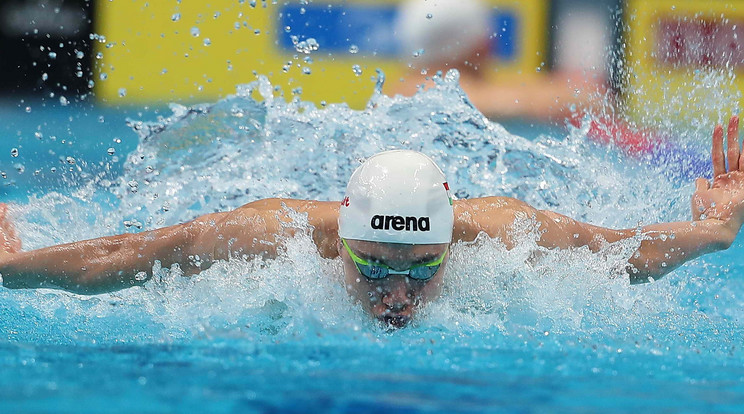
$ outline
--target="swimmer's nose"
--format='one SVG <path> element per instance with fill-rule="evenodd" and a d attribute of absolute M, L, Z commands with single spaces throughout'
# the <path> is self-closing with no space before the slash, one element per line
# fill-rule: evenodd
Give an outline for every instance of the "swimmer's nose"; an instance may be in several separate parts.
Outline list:
<path fill-rule="evenodd" d="M 405 310 L 413 304 L 412 294 L 409 290 L 408 285 L 404 279 L 400 281 L 396 281 L 387 286 L 382 297 L 382 303 L 391 311 L 397 312 Z"/>

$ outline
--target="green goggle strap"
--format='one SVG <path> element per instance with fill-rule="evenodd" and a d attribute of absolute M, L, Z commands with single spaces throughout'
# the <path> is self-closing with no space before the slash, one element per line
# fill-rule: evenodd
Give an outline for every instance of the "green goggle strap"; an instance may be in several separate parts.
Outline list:
<path fill-rule="evenodd" d="M 371 264 L 370 262 L 359 257 L 351 250 L 347 243 L 345 239 L 342 238 L 341 240 L 345 248 L 352 259 L 355 263 L 368 266 L 377 266 L 382 267 L 396 271 L 398 271 L 384 264 Z M 437 259 L 431 262 L 417 265 L 413 266 L 407 270 L 409 271 L 415 268 L 422 267 L 431 267 L 436 266 L 441 264 L 446 256 L 447 250 Z"/>

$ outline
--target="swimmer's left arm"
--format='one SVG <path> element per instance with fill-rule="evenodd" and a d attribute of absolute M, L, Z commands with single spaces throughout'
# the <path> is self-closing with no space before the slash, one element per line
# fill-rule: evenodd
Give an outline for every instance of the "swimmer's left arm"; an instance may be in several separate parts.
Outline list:
<path fill-rule="evenodd" d="M 639 229 L 612 229 L 591 225 L 551 211 L 538 210 L 519 200 L 503 197 L 490 197 L 459 201 L 456 208 L 459 224 L 456 228 L 455 240 L 472 241 L 480 231 L 500 240 L 510 249 L 526 237 L 537 237 L 536 241 L 539 246 L 550 249 L 567 249 L 586 246 L 593 252 L 599 251 L 604 245 L 635 237 L 641 236 L 642 240 L 638 249 L 628 260 L 628 273 L 632 283 L 643 283 L 652 278 L 659 278 L 687 261 L 702 255 L 727 248 L 733 241 L 735 234 L 732 227 L 717 219 L 709 219 L 687 222 L 664 223 L 645 226 Z"/>
<path fill-rule="evenodd" d="M 706 254 L 727 249 L 733 242 L 736 236 L 734 229 L 724 221 L 717 219 L 708 219 L 695 221 L 663 223 L 644 226 L 638 229 L 627 229 L 617 230 L 595 226 L 577 221 L 553 212 L 539 211 L 536 215 L 544 232 L 538 242 L 541 246 L 549 248 L 566 248 L 587 246 L 596 253 L 605 243 L 613 243 L 635 237 L 641 237 L 640 246 L 628 260 L 628 272 L 631 283 L 645 283 L 661 277 L 688 261 Z"/>
<path fill-rule="evenodd" d="M 536 223 L 539 234 L 538 245 L 548 248 L 567 248 L 587 246 L 593 251 L 597 251 L 605 244 L 640 236 L 642 240 L 638 249 L 627 262 L 631 283 L 642 283 L 662 276 L 688 261 L 705 254 L 726 249 L 732 244 L 744 222 L 744 153 L 738 141 L 738 117 L 732 117 L 729 122 L 728 133 L 728 152 L 724 156 L 723 143 L 723 128 L 719 124 L 714 131 L 712 154 L 714 177 L 712 184 L 701 178 L 696 181 L 696 190 L 692 198 L 692 221 L 654 224 L 637 229 L 615 230 L 587 224 L 553 212 L 536 209 L 518 200 L 502 197 L 496 197 L 459 201 L 456 207 L 460 225 L 455 230 L 455 239 L 472 240 L 478 232 L 484 232 L 493 237 L 500 237 L 509 248 L 518 241 L 519 233 L 515 232 L 515 223 L 520 221 Z M 726 168 L 726 158 L 728 158 L 728 172 Z"/>
<path fill-rule="evenodd" d="M 663 223 L 645 226 L 638 230 L 611 230 L 577 222 L 552 212 L 541 212 L 547 219 L 546 233 L 542 236 L 546 243 L 559 247 L 571 244 L 564 240 L 567 234 L 579 234 L 575 244 L 587 245 L 595 251 L 603 240 L 610 243 L 636 236 L 640 233 L 643 237 L 639 248 L 629 260 L 629 272 L 632 283 L 641 283 L 660 277 L 686 262 L 707 253 L 727 249 L 734 241 L 744 222 L 744 153 L 738 138 L 738 116 L 730 117 L 727 133 L 728 149 L 724 152 L 724 135 L 722 125 L 717 125 L 713 132 L 712 147 L 713 179 L 712 184 L 704 178 L 698 178 L 691 202 L 693 220 L 688 222 Z"/>

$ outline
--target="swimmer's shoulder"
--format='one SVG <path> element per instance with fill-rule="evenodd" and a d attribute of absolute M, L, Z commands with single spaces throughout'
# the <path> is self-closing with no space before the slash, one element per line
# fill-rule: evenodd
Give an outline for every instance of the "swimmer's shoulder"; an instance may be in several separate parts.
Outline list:
<path fill-rule="evenodd" d="M 244 205 L 230 213 L 235 221 L 244 222 L 258 217 L 267 220 L 278 218 L 281 222 L 291 220 L 289 212 L 296 212 L 307 216 L 308 225 L 312 230 L 312 237 L 321 255 L 325 257 L 333 257 L 337 255 L 338 221 L 340 201 L 323 201 L 274 198 L 260 200 Z"/>
<path fill-rule="evenodd" d="M 256 214 L 273 214 L 291 211 L 308 214 L 309 220 L 334 218 L 337 219 L 340 205 L 340 201 L 326 201 L 306 200 L 282 198 L 269 198 L 255 201 L 244 205 L 232 211 L 232 214 L 238 216 L 252 216 Z"/>
<path fill-rule="evenodd" d="M 270 199 L 263 199 L 246 204 L 236 209 L 229 213 L 231 219 L 243 221 L 250 219 L 261 218 L 265 219 L 278 218 L 282 221 L 286 221 L 291 213 L 294 212 L 307 215 L 308 224 L 316 229 L 333 232 L 337 232 L 340 201 L 325 201 L 305 200 L 278 198 L 272 198 Z"/>
<path fill-rule="evenodd" d="M 469 199 L 454 200 L 453 205 L 455 217 L 463 215 L 487 215 L 492 218 L 510 216 L 515 211 L 528 211 L 534 209 L 526 203 L 515 198 L 503 196 L 491 196 Z"/>
<path fill-rule="evenodd" d="M 486 233 L 491 237 L 506 240 L 509 231 L 513 226 L 515 219 L 520 215 L 531 215 L 536 210 L 524 202 L 515 198 L 500 196 L 458 200 L 453 201 L 455 219 L 453 233 L 453 241 L 474 241 L 480 233 Z"/>

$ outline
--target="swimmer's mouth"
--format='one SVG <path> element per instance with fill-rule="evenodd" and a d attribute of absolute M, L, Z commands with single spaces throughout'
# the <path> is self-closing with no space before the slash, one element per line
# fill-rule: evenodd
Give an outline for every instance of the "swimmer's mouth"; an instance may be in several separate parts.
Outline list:
<path fill-rule="evenodd" d="M 383 322 L 386 328 L 391 329 L 399 329 L 405 327 L 411 320 L 410 316 L 398 314 L 399 315 L 391 314 L 387 314 L 379 317 L 379 320 Z"/>

